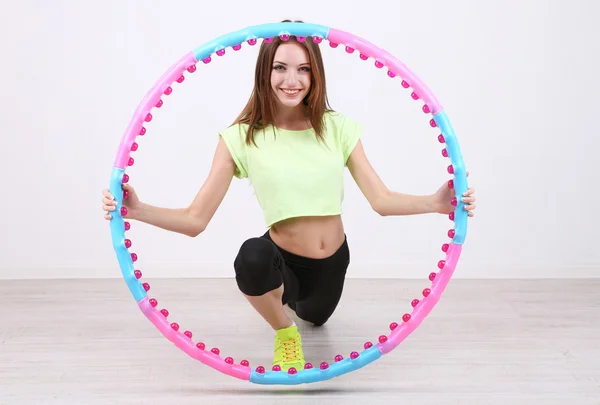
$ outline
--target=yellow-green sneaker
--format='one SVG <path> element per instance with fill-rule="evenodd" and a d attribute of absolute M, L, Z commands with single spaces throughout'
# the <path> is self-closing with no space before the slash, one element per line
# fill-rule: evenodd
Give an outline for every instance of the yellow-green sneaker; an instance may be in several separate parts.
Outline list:
<path fill-rule="evenodd" d="M 292 367 L 299 371 L 303 369 L 305 364 L 304 356 L 302 348 L 302 340 L 295 324 L 290 327 L 277 330 L 276 333 L 274 345 L 274 355 L 273 366 L 278 365 L 281 369 L 281 370 L 286 372 Z"/>

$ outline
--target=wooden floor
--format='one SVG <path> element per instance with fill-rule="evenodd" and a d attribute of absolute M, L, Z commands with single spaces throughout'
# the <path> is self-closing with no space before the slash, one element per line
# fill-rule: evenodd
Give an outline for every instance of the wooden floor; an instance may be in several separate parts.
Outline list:
<path fill-rule="evenodd" d="M 122 280 L 0 281 L 1 322 L 0 327 L 0 405 L 43 404 L 107 405 L 112 404 L 247 404 L 436 404 L 503 405 L 600 404 L 600 280 L 488 281 L 453 280 L 428 319 L 394 351 L 362 369 L 326 382 L 297 386 L 262 386 L 228 377 L 188 357 L 164 338 L 140 312 Z M 271 364 L 273 333 L 238 293 L 233 279 L 218 280 L 150 280 L 152 288 L 149 293 L 171 312 L 169 319 L 194 332 L 194 341 L 201 340 L 238 361 L 248 359 L 252 366 Z M 299 322 L 308 362 L 332 361 L 336 353 L 347 355 L 368 340 L 375 341 L 380 334 L 388 332 L 388 324 L 399 319 L 425 285 L 423 281 L 349 280 L 339 310 L 325 327 L 315 328 Z"/>

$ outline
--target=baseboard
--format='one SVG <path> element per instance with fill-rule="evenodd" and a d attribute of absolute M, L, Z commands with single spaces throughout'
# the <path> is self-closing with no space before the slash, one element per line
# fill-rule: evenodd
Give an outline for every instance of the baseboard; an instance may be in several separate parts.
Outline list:
<path fill-rule="evenodd" d="M 459 266 L 453 276 L 457 279 L 537 279 L 560 278 L 564 279 L 583 278 L 600 278 L 600 265 L 530 266 L 515 265 L 511 266 L 469 265 Z M 46 279 L 121 278 L 121 273 L 119 267 L 115 265 L 102 267 L 94 266 L 74 266 L 22 267 L 0 268 L 0 280 L 15 279 Z M 148 265 L 141 269 L 147 278 L 233 278 L 233 270 L 232 265 L 214 264 L 197 264 L 180 263 L 176 264 L 158 264 Z M 355 279 L 416 279 L 423 278 L 436 269 L 431 266 L 419 265 L 405 265 L 371 264 L 353 263 L 348 271 L 348 278 Z"/>

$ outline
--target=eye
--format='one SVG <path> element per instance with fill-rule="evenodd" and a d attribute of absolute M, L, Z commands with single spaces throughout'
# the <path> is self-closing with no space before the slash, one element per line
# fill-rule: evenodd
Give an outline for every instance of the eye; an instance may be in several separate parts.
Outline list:
<path fill-rule="evenodd" d="M 310 67 L 307 67 L 305 66 L 300 69 L 306 71 L 304 72 L 309 72 L 311 71 Z"/>
<path fill-rule="evenodd" d="M 277 70 L 285 69 L 286 68 L 282 65 L 277 65 L 272 69 Z"/>

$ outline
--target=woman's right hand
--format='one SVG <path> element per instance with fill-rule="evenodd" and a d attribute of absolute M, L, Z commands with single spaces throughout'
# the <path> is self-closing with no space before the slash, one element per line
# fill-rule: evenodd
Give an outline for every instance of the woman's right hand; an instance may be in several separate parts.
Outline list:
<path fill-rule="evenodd" d="M 127 184 L 122 185 L 124 192 L 122 206 L 127 209 L 127 217 L 133 217 L 135 210 L 139 208 L 140 202 L 134 189 L 131 185 Z M 108 220 L 112 219 L 112 215 L 109 213 L 116 209 L 117 203 L 114 199 L 114 197 L 107 188 L 103 190 L 102 205 L 102 209 L 106 212 L 104 218 Z"/>

